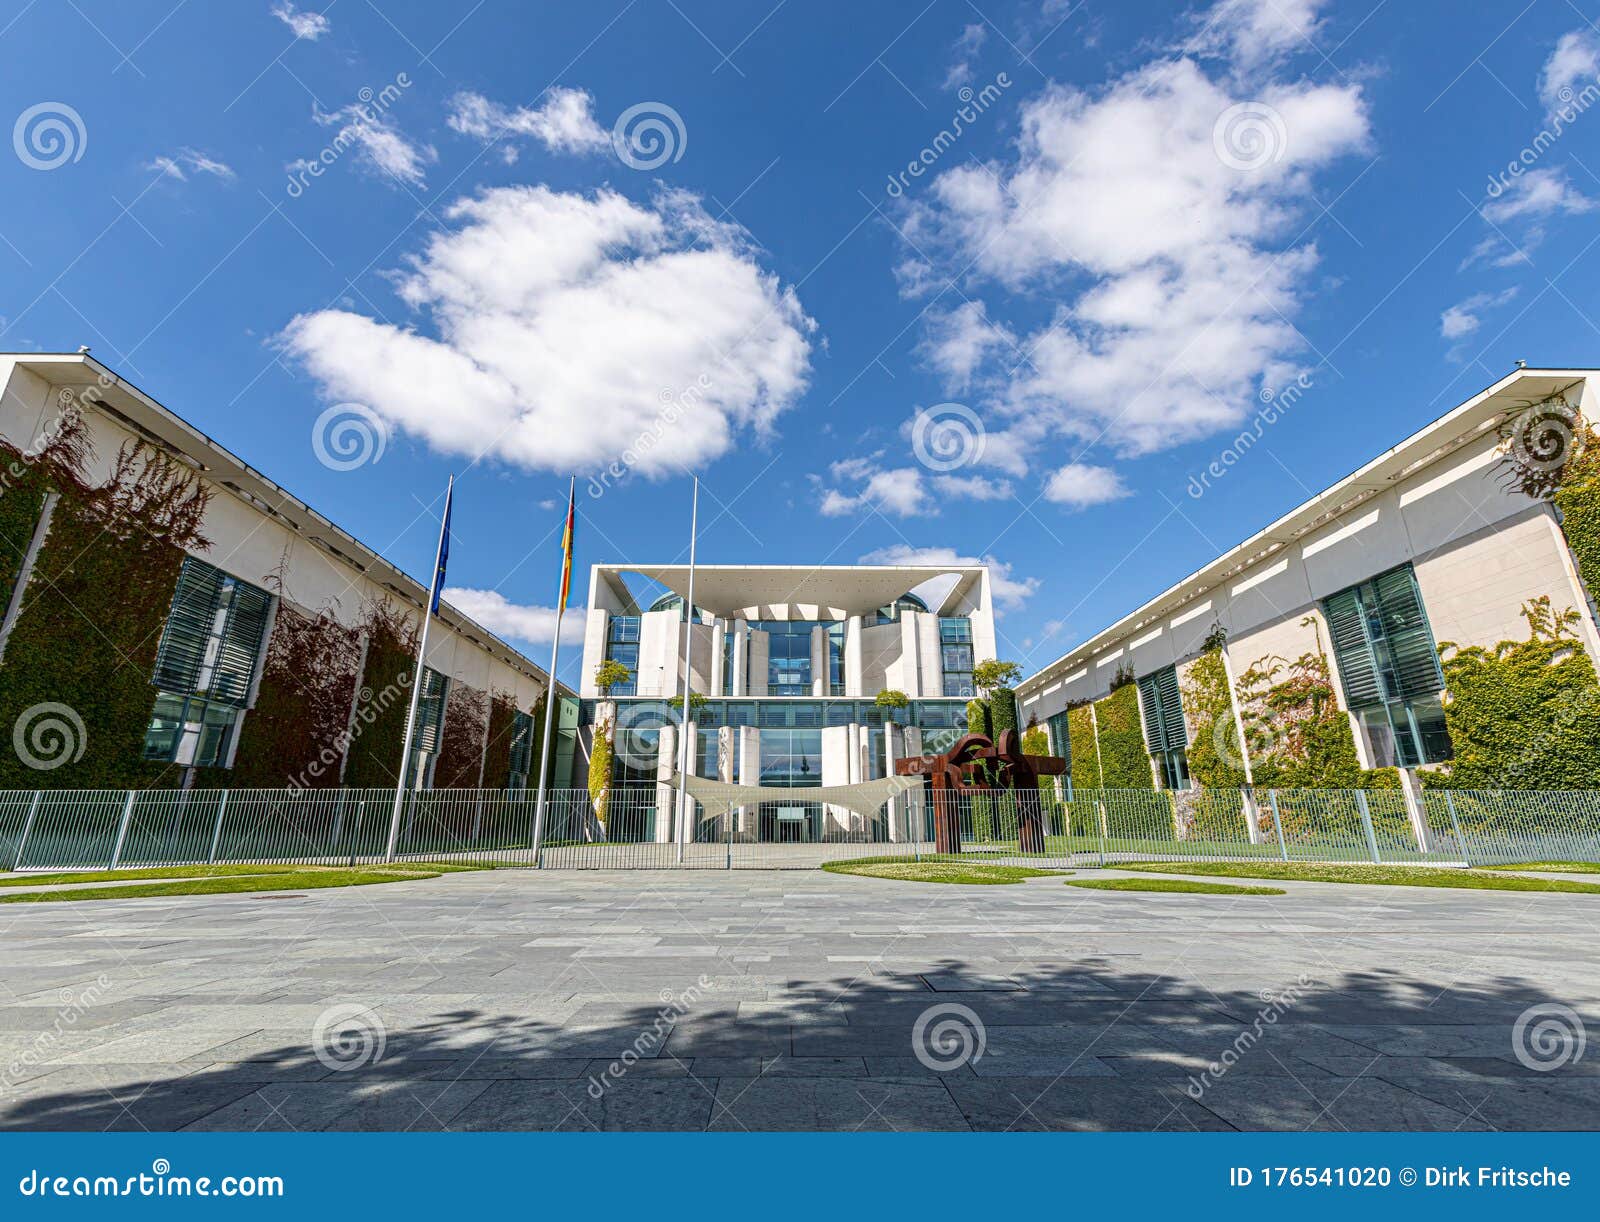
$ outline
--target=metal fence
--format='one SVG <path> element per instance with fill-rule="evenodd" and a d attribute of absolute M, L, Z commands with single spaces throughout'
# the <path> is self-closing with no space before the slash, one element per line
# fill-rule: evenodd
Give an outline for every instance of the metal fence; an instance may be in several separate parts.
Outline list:
<path fill-rule="evenodd" d="M 1414 799 L 1401 790 L 1196 790 L 1192 791 L 1080 790 L 1063 800 L 1052 790 L 970 790 L 948 796 L 962 832 L 962 856 L 1083 866 L 1143 859 L 1483 864 L 1541 860 L 1600 861 L 1600 792 L 1426 791 Z M 543 834 L 535 841 L 536 796 L 532 791 L 434 790 L 406 794 L 396 832 L 396 857 L 412 860 L 464 860 L 550 868 L 812 868 L 826 861 L 861 856 L 934 856 L 934 795 L 913 790 L 870 814 L 808 800 L 801 788 L 789 799 L 709 809 L 690 798 L 680 821 L 670 786 L 614 788 L 598 809 L 585 789 L 549 792 Z M 395 796 L 393 789 L 0 791 L 0 870 L 107 869 L 210 863 L 363 864 L 385 859 Z M 1023 855 L 1018 830 L 1031 819 L 1043 830 L 1043 852 Z"/>

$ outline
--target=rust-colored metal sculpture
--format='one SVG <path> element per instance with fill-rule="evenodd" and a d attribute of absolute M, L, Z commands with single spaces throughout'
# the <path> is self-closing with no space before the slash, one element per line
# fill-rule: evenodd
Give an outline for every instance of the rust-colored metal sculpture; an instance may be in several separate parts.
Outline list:
<path fill-rule="evenodd" d="M 1009 729 L 1002 732 L 997 745 L 984 735 L 968 734 L 960 739 L 944 754 L 912 757 L 896 761 L 896 775 L 928 776 L 934 809 L 935 852 L 943 854 L 961 852 L 961 837 L 958 798 L 962 791 L 974 788 L 973 777 L 981 777 L 989 788 L 1038 792 L 1038 777 L 1064 774 L 1067 762 L 1061 757 L 1030 755 L 1023 751 L 1017 731 Z M 1043 855 L 1045 846 L 1041 802 L 1018 802 L 1019 852 L 1031 855 Z"/>

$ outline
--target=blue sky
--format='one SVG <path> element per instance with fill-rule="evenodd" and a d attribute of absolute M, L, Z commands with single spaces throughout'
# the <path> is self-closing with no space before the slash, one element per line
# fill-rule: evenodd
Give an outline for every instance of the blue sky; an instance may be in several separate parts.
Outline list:
<path fill-rule="evenodd" d="M 1595 296 L 1600 210 L 1599 34 L 1594 0 L 1482 3 L 1287 0 L 832 3 L 603 0 L 590 4 L 273 3 L 4 3 L 0 11 L 14 156 L 0 160 L 0 348 L 70 350 L 80 345 L 413 573 L 428 572 L 445 475 L 459 474 L 450 578 L 458 603 L 544 657 L 568 474 L 579 477 L 579 565 L 684 556 L 691 469 L 703 477 L 701 560 L 731 563 L 843 563 L 923 554 L 992 558 L 1002 576 L 1001 653 L 1034 669 L 1524 360 L 1534 365 L 1600 365 Z M 1260 436 L 1216 478 L 1196 482 L 1243 430 Z"/>

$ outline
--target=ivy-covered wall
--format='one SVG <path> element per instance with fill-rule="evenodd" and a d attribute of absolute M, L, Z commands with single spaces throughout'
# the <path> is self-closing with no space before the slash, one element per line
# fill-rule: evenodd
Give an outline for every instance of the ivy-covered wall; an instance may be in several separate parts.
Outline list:
<path fill-rule="evenodd" d="M 1070 751 L 1071 781 L 1075 790 L 1100 788 L 1100 778 L 1091 710 L 1088 704 L 1072 707 L 1068 712 L 1068 732 Z"/>
<path fill-rule="evenodd" d="M 1318 648 L 1291 662 L 1275 655 L 1258 659 L 1239 674 L 1235 689 L 1257 788 L 1301 788 L 1378 789 L 1397 788 L 1401 782 L 1395 769 L 1362 770 L 1349 717 L 1339 703 L 1326 654 Z"/>
<path fill-rule="evenodd" d="M 1426 785 L 1462 789 L 1600 789 L 1600 680 L 1574 629 L 1581 613 L 1573 608 L 1554 613 L 1549 597 L 1542 597 L 1524 606 L 1530 636 L 1524 641 L 1501 641 L 1491 648 L 1439 644 L 1441 662 L 1450 697 L 1444 708 L 1455 756 L 1445 768 L 1420 773 Z"/>
<path fill-rule="evenodd" d="M 485 691 L 452 681 L 447 697 L 442 739 L 434 773 L 434 788 L 480 788 L 484 754 L 488 699 Z"/>
<path fill-rule="evenodd" d="M 1098 744 L 1105 789 L 1154 789 L 1154 781 L 1141 727 L 1137 685 L 1127 682 L 1093 705 L 1098 731 Z"/>
<path fill-rule="evenodd" d="M 516 708 L 510 696 L 500 690 L 491 690 L 488 696 L 487 742 L 484 759 L 483 786 L 488 789 L 503 790 L 509 785 L 512 737 L 514 732 Z"/>
<path fill-rule="evenodd" d="M 255 706 L 245 715 L 233 767 L 226 783 L 245 788 L 306 787 L 338 787 L 360 658 L 360 631 L 340 625 L 329 612 L 308 616 L 280 598 L 265 658 Z"/>
<path fill-rule="evenodd" d="M 65 761 L 48 768 L 31 767 L 13 750 L 0 751 L 0 788 L 160 788 L 179 784 L 181 768 L 142 759 L 143 743 L 156 697 L 150 679 L 185 548 L 203 549 L 209 545 L 198 529 L 209 496 L 188 470 L 160 453 L 130 443 L 118 454 L 109 483 L 93 490 L 57 485 L 60 494 L 0 666 L 0 725 L 36 728 L 52 720 L 69 744 Z M 32 740 L 32 754 L 54 761 L 62 755 L 61 740 Z M 66 706 L 81 724 L 82 732 L 65 714 L 39 710 L 48 705 Z"/>
<path fill-rule="evenodd" d="M 1246 781 L 1222 648 L 1218 646 L 1206 650 L 1190 663 L 1183 674 L 1181 696 L 1190 731 L 1187 757 L 1190 775 L 1197 784 L 1205 788 L 1237 788 L 1244 785 Z"/>
<path fill-rule="evenodd" d="M 358 690 L 345 771 L 345 785 L 353 787 L 391 788 L 402 782 L 401 761 L 417 642 L 415 627 L 388 602 L 369 606 L 366 621 L 366 654 Z"/>

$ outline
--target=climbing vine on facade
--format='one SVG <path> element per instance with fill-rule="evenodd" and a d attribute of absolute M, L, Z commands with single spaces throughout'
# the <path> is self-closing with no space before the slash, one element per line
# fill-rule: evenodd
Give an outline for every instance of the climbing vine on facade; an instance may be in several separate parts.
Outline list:
<path fill-rule="evenodd" d="M 1141 727 L 1137 687 L 1130 682 L 1117 687 L 1111 693 L 1094 704 L 1100 762 L 1104 778 L 1103 787 L 1114 789 L 1153 789 L 1154 783 Z"/>
<path fill-rule="evenodd" d="M 1555 613 L 1548 595 L 1525 604 L 1522 613 L 1530 628 L 1527 640 L 1498 642 L 1495 646 L 1461 648 L 1450 642 L 1439 643 L 1441 663 L 1450 696 L 1444 709 L 1455 755 L 1446 767 L 1421 773 L 1427 785 L 1460 789 L 1518 789 L 1585 790 L 1600 788 L 1600 680 L 1574 629 L 1582 613 L 1573 607 Z"/>
<path fill-rule="evenodd" d="M 365 656 L 350 729 L 345 776 L 346 786 L 365 788 L 391 788 L 401 783 L 403 768 L 401 761 L 417 645 L 417 627 L 391 602 L 385 599 L 369 603 L 364 616 Z"/>
<path fill-rule="evenodd" d="M 1237 788 L 1247 783 L 1222 650 L 1220 646 L 1208 649 L 1191 662 L 1184 673 L 1180 689 L 1184 712 L 1190 731 L 1187 758 L 1190 775 L 1200 786 L 1207 788 Z"/>

